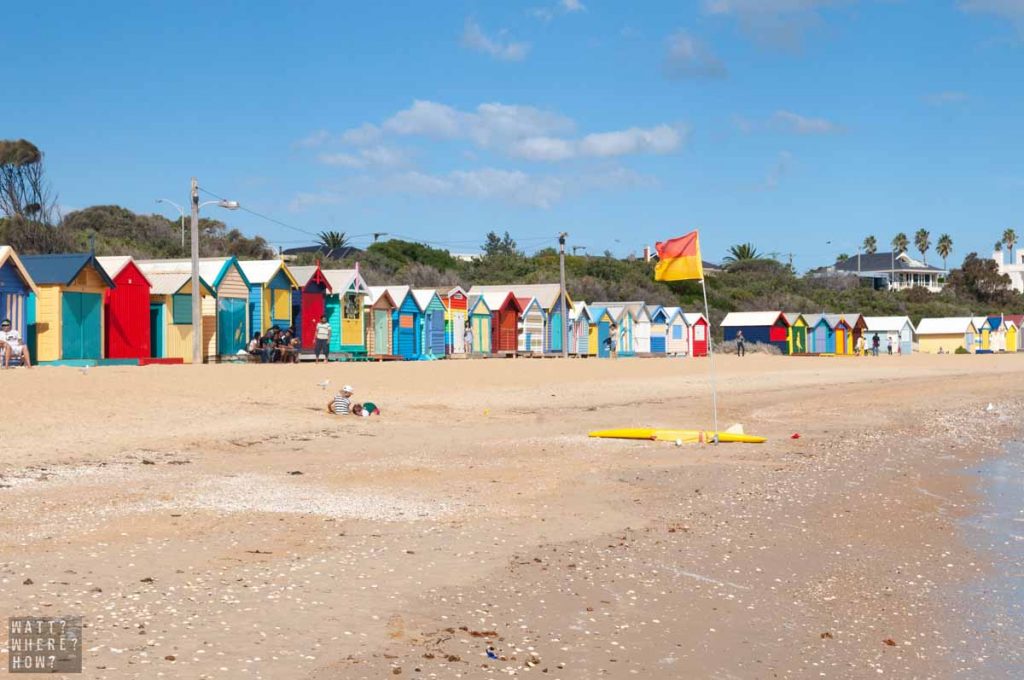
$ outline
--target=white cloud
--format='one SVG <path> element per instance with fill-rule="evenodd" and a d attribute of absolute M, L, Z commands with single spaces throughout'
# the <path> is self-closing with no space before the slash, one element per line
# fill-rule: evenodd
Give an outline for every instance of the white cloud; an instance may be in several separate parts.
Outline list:
<path fill-rule="evenodd" d="M 512 156 L 533 161 L 560 161 L 581 157 L 606 158 L 642 154 L 662 155 L 674 152 L 682 146 L 688 133 L 687 128 L 662 125 L 651 128 L 631 128 L 623 130 L 589 134 L 577 140 L 570 140 L 554 137 L 534 137 L 526 138 L 512 144 L 508 151 Z"/>
<path fill-rule="evenodd" d="M 352 168 L 368 168 L 372 167 L 385 168 L 402 166 L 408 163 L 406 155 L 400 150 L 391 147 L 381 146 L 373 146 L 359 149 L 357 153 L 323 153 L 318 158 L 322 164 Z"/>
<path fill-rule="evenodd" d="M 527 106 L 487 103 L 479 105 L 475 111 L 461 111 L 447 105 L 429 101 L 417 100 L 408 108 L 397 113 L 382 124 L 384 130 L 398 135 L 423 136 L 444 139 L 467 139 L 484 148 L 507 144 L 522 138 L 560 134 L 573 131 L 574 126 L 572 120 L 559 114 Z"/>
<path fill-rule="evenodd" d="M 842 131 L 842 127 L 823 118 L 808 117 L 788 111 L 780 110 L 775 113 L 772 120 L 775 127 L 784 131 L 805 135 L 816 135 L 836 133 Z"/>
<path fill-rule="evenodd" d="M 579 0 L 561 0 L 561 5 L 566 12 L 575 12 L 582 11 L 586 9 L 584 4 Z"/>
<path fill-rule="evenodd" d="M 924 97 L 925 102 L 934 106 L 939 106 L 962 103 L 969 99 L 969 95 L 961 91 L 943 91 L 930 94 Z"/>
<path fill-rule="evenodd" d="M 666 75 L 672 78 L 699 77 L 719 78 L 727 75 L 727 71 L 723 63 L 700 41 L 686 32 L 681 30 L 669 37 L 667 50 L 664 62 L 664 70 Z"/>
<path fill-rule="evenodd" d="M 376 125 L 365 123 L 360 126 L 344 131 L 341 136 L 341 139 L 344 143 L 359 146 L 371 144 L 377 142 L 381 136 L 381 131 Z"/>
<path fill-rule="evenodd" d="M 306 137 L 295 142 L 294 146 L 302 148 L 314 148 L 319 147 L 327 143 L 330 139 L 330 134 L 325 130 L 321 129 L 310 134 Z"/>
<path fill-rule="evenodd" d="M 553 5 L 534 7 L 527 10 L 530 15 L 546 23 L 552 21 L 558 14 L 570 14 L 585 11 L 587 7 L 579 0 L 559 0 Z"/>
<path fill-rule="evenodd" d="M 817 10 L 823 7 L 849 3 L 857 0 L 703 0 L 704 11 L 709 14 L 735 19 L 743 30 L 759 42 L 770 47 L 791 49 L 799 46 L 805 33 L 819 24 L 821 20 Z"/>
<path fill-rule="evenodd" d="M 479 24 L 471 18 L 466 18 L 461 40 L 464 47 L 487 54 L 502 61 L 522 61 L 528 54 L 530 47 L 528 43 L 521 42 L 505 41 L 487 36 Z"/>

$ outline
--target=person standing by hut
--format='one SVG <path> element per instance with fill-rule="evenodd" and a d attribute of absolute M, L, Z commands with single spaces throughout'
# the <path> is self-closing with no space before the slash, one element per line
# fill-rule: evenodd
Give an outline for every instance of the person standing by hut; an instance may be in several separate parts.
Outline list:
<path fill-rule="evenodd" d="M 325 364 L 329 359 L 329 350 L 331 334 L 331 328 L 326 316 L 322 315 L 319 321 L 316 325 L 315 333 L 314 354 L 315 363 L 320 363 L 320 356 L 323 355 Z"/>
<path fill-rule="evenodd" d="M 879 334 L 875 333 L 872 339 L 872 348 L 873 356 L 877 357 L 879 355 L 880 339 Z"/>
<path fill-rule="evenodd" d="M 736 346 L 737 356 L 741 357 L 745 356 L 745 337 L 742 330 L 738 330 L 735 338 Z"/>
<path fill-rule="evenodd" d="M 464 334 L 464 346 L 466 354 L 473 354 L 473 332 L 471 324 L 467 321 L 465 325 Z"/>

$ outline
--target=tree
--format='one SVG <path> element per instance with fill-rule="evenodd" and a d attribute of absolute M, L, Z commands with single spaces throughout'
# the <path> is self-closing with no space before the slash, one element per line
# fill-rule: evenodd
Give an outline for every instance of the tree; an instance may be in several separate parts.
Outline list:
<path fill-rule="evenodd" d="M 733 264 L 745 261 L 758 260 L 764 259 L 762 255 L 751 242 L 730 246 L 727 256 L 722 259 L 724 263 Z"/>
<path fill-rule="evenodd" d="M 941 234 L 937 242 L 936 247 L 937 252 L 943 261 L 943 268 L 948 270 L 947 263 L 947 257 L 951 254 L 953 247 L 953 242 L 951 238 L 948 234 Z"/>
<path fill-rule="evenodd" d="M 877 249 L 877 241 L 875 235 L 868 235 L 864 240 L 862 246 L 865 254 L 872 255 L 876 253 Z"/>
<path fill-rule="evenodd" d="M 850 255 L 847 253 L 840 253 L 837 257 L 837 262 L 843 262 L 849 259 L 850 259 Z"/>
<path fill-rule="evenodd" d="M 13 141 L 0 139 L 0 213 L 11 218 L 19 217 L 50 225 L 56 221 L 56 198 L 50 190 L 45 178 L 43 163 L 43 153 L 32 143 L 23 139 Z"/>
<path fill-rule="evenodd" d="M 496 232 L 492 231 L 485 236 L 486 240 L 482 247 L 485 256 L 490 257 L 500 256 L 513 257 L 524 257 L 523 252 L 519 250 L 516 242 L 510 235 L 508 231 L 505 231 L 503 236 L 499 236 Z"/>
<path fill-rule="evenodd" d="M 1014 248 L 1017 240 L 1017 236 L 1013 228 L 1009 228 L 1004 231 L 1002 238 L 1002 241 L 1010 251 L 1010 261 L 1014 262 Z"/>
<path fill-rule="evenodd" d="M 1002 251 L 1003 242 L 1000 240 L 1001 241 L 997 241 L 994 245 L 994 251 L 998 253 Z"/>
<path fill-rule="evenodd" d="M 926 252 L 931 248 L 930 234 L 926 229 L 922 228 L 915 233 L 914 241 L 916 249 L 922 254 L 922 257 L 925 264 L 927 263 L 926 258 Z"/>
<path fill-rule="evenodd" d="M 994 260 L 978 258 L 977 253 L 969 253 L 965 259 L 961 267 L 952 271 L 947 281 L 947 287 L 957 295 L 987 305 L 996 305 L 1008 300 L 1013 296 L 1010 287 L 1011 282 L 1009 276 L 999 273 L 998 265 Z"/>
<path fill-rule="evenodd" d="M 906 252 L 909 246 L 909 240 L 907 236 L 904 232 L 899 232 L 892 240 L 891 244 L 894 252 L 898 255 Z"/>
<path fill-rule="evenodd" d="M 350 240 L 346 233 L 332 230 L 318 232 L 318 240 L 320 245 L 326 250 L 339 250 L 349 246 Z"/>

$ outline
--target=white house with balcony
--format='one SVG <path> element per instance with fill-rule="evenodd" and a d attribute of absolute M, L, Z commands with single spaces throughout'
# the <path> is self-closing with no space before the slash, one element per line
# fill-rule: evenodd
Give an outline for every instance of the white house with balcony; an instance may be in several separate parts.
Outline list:
<path fill-rule="evenodd" d="M 1018 250 L 1014 251 L 1011 258 L 1011 253 L 1001 250 L 993 252 L 992 258 L 996 263 L 999 269 L 999 273 L 1007 275 L 1010 279 L 1012 288 L 1018 292 L 1024 292 L 1024 251 Z"/>
<path fill-rule="evenodd" d="M 885 253 L 861 254 L 855 255 L 837 263 L 827 269 L 833 273 L 857 276 L 862 279 L 870 279 L 875 289 L 901 290 L 919 287 L 936 293 L 942 291 L 949 271 L 912 258 L 906 253 L 883 252 Z"/>

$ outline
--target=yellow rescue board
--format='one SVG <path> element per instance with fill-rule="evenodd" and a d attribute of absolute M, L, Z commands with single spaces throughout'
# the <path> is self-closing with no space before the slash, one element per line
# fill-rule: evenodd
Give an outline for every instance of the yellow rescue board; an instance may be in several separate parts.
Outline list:
<path fill-rule="evenodd" d="M 714 441 L 715 433 L 711 431 L 693 430 L 658 429 L 628 428 L 594 431 L 589 433 L 589 437 L 662 441 L 678 441 L 689 443 L 709 442 Z M 751 435 L 720 432 L 717 435 L 719 443 L 764 443 L 767 438 Z"/>

